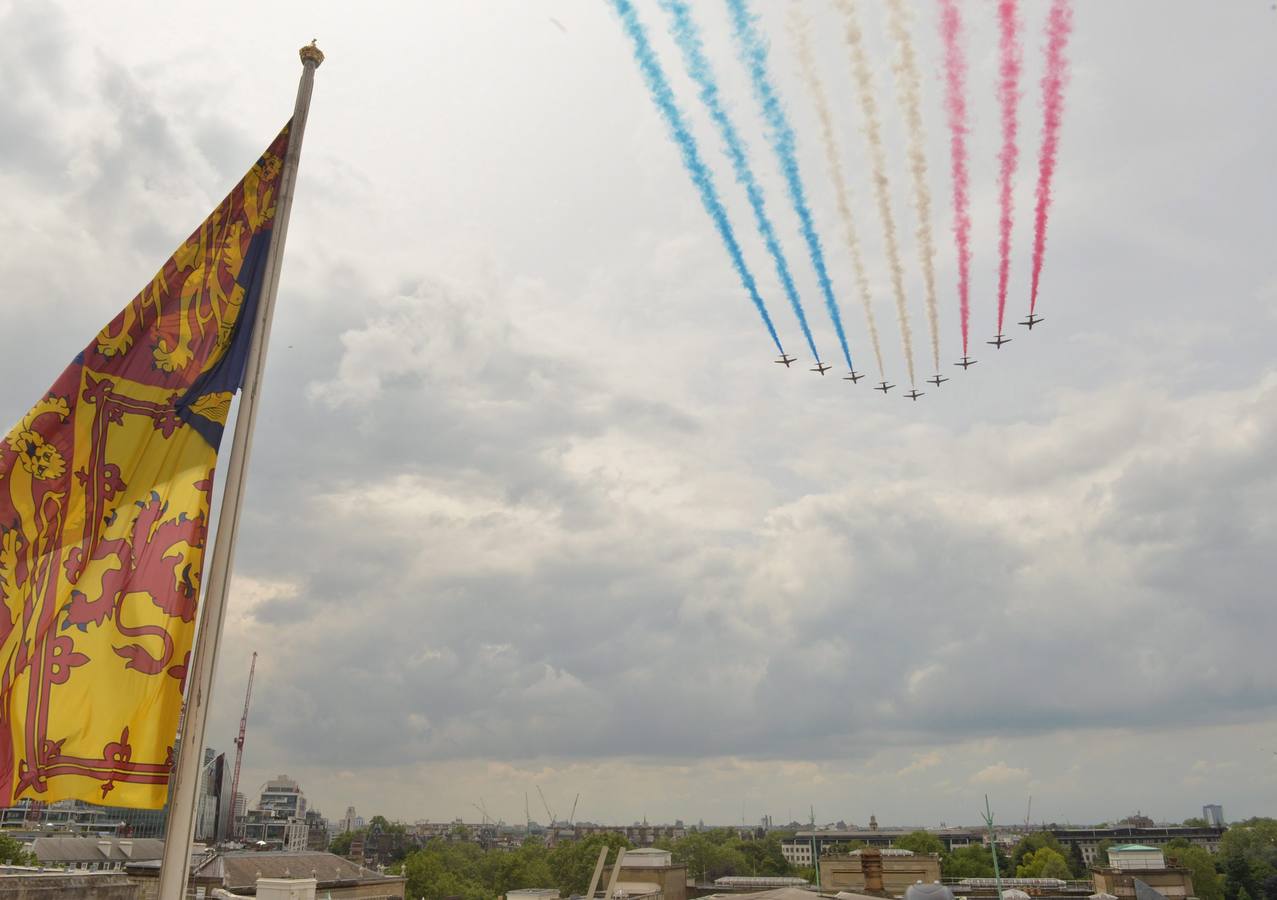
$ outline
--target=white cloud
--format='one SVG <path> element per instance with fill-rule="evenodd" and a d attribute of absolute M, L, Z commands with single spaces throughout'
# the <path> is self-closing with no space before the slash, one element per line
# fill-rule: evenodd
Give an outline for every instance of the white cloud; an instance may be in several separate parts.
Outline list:
<path fill-rule="evenodd" d="M 974 784 L 984 784 L 995 785 L 1026 781 L 1031 777 L 1028 769 L 1010 767 L 1004 762 L 1000 762 L 990 765 L 972 774 L 968 780 Z"/>
<path fill-rule="evenodd" d="M 940 753 L 936 751 L 932 751 L 924 754 L 915 754 L 913 761 L 909 764 L 896 772 L 897 777 L 903 777 L 932 768 L 939 765 L 942 761 L 942 757 Z"/>

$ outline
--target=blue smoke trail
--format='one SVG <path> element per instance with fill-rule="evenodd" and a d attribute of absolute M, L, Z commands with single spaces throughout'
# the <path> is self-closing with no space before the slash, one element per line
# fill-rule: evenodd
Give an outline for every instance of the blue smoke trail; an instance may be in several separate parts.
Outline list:
<path fill-rule="evenodd" d="M 750 75 L 754 92 L 765 117 L 772 146 L 779 159 L 793 206 L 800 220 L 801 227 L 827 308 L 849 368 L 853 367 L 840 313 L 827 270 L 820 241 L 808 206 L 796 156 L 796 138 L 769 78 L 767 64 L 767 48 L 754 25 L 754 18 L 747 9 L 747 0 L 726 0 L 740 56 Z"/>
<path fill-rule="evenodd" d="M 678 107 L 666 76 L 652 49 L 645 28 L 638 19 L 630 0 L 611 0 L 625 30 L 634 45 L 634 55 L 646 82 L 653 101 L 662 114 L 680 150 L 685 168 L 699 192 L 702 203 L 717 229 L 743 285 L 750 296 L 779 352 L 784 353 L 782 346 L 753 276 L 746 263 L 709 171 L 702 160 L 695 141 Z"/>
<path fill-rule="evenodd" d="M 797 317 L 813 356 L 820 360 L 788 263 L 767 212 L 765 198 L 749 163 L 744 143 L 721 101 L 719 87 L 704 50 L 699 29 L 692 18 L 688 4 L 682 0 L 660 0 L 661 5 L 672 18 L 674 36 L 682 54 L 687 71 L 699 87 L 699 96 L 718 128 L 727 154 L 731 160 L 737 180 L 745 189 L 754 213 L 758 230 L 774 262 L 776 272 Z"/>

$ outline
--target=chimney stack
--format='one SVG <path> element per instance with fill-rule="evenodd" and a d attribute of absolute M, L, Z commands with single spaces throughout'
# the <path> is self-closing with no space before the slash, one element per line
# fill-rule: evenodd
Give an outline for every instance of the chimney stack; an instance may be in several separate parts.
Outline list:
<path fill-rule="evenodd" d="M 884 893 L 883 882 L 883 866 L 881 850 L 874 848 L 865 848 L 860 851 L 865 892 L 869 894 L 880 894 Z"/>

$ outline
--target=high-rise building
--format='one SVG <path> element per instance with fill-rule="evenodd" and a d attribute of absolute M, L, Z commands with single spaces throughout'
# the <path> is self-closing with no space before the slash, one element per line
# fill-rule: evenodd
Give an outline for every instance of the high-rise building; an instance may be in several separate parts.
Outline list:
<path fill-rule="evenodd" d="M 307 806 L 305 798 L 297 782 L 285 775 L 280 775 L 267 782 L 260 795 L 257 808 L 246 815 L 242 834 L 248 842 L 277 843 L 282 849 L 295 850 L 305 850 L 307 843 L 308 827 L 306 818 Z"/>
<path fill-rule="evenodd" d="M 1218 827 L 1222 827 L 1225 825 L 1222 806 L 1217 804 L 1209 804 L 1203 806 L 1203 816 L 1208 826 Z"/>
<path fill-rule="evenodd" d="M 364 828 L 366 823 L 364 819 L 356 814 L 356 810 L 354 806 L 349 806 L 346 810 L 345 816 L 333 823 L 332 829 L 334 834 L 339 834 L 356 831 Z"/>
<path fill-rule="evenodd" d="M 195 835 L 197 840 L 214 843 L 230 839 L 232 835 L 230 784 L 230 773 L 225 754 L 217 754 L 214 750 L 206 748 L 198 787 L 196 825 Z"/>
<path fill-rule="evenodd" d="M 305 818 L 306 800 L 297 782 L 285 775 L 280 775 L 267 782 L 261 793 L 257 807 L 262 812 L 268 811 L 284 817 Z"/>

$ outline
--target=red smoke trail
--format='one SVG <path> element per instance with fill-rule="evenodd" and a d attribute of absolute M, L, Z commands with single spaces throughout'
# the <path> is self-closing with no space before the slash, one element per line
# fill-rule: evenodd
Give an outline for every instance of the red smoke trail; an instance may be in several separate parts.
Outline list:
<path fill-rule="evenodd" d="M 1001 58 L 998 94 L 1002 107 L 1002 126 L 1003 146 L 999 156 L 1000 168 L 1000 215 L 998 300 L 997 319 L 998 332 L 1002 333 L 1009 272 L 1010 239 L 1013 219 L 1013 182 L 1018 159 L 1017 132 L 1017 103 L 1022 61 L 1022 53 L 1018 39 L 1017 0 L 999 0 L 998 6 Z"/>
<path fill-rule="evenodd" d="M 961 44 L 961 17 L 956 0 L 941 0 L 941 30 L 945 46 L 946 100 L 951 148 L 954 213 L 954 230 L 958 256 L 960 313 L 963 355 L 967 356 L 969 339 L 970 234 L 971 224 L 969 209 L 969 178 L 966 137 L 968 131 L 965 92 L 966 63 Z"/>
<path fill-rule="evenodd" d="M 1039 165 L 1039 175 L 1036 193 L 1036 214 L 1031 289 L 1030 314 L 1035 310 L 1045 247 L 1046 231 L 1051 198 L 1051 186 L 1057 158 L 1059 135 L 1063 110 L 1063 90 L 1067 77 L 1067 64 L 1064 54 L 1072 27 L 1072 9 L 1069 0 L 1053 0 L 1048 17 L 1047 30 L 1048 38 L 1046 72 L 1042 80 L 1044 113 L 1044 129 Z"/>

